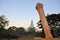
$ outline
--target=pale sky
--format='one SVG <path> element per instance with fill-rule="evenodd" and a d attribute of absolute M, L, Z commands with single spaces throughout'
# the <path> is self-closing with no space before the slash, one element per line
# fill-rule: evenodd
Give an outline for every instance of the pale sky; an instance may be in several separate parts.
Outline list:
<path fill-rule="evenodd" d="M 36 23 L 37 23 L 39 19 L 38 12 L 37 12 L 35 7 L 37 2 L 43 3 L 45 15 L 50 14 L 56 13 L 60 13 L 60 0 L 0 0 L 0 15 L 5 15 L 9 21 L 9 25 L 11 26 L 15 26 L 20 27 L 22 26 L 26 28 L 30 25 L 31 20 L 33 20 L 36 27 Z M 8 28 L 7 26 L 6 28 Z"/>

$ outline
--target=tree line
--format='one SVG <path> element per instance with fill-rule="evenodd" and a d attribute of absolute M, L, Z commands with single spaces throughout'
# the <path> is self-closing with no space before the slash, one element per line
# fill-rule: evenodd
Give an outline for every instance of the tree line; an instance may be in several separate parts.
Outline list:
<path fill-rule="evenodd" d="M 4 28 L 9 25 L 9 20 L 3 15 L 1 15 L 0 18 L 0 37 L 5 38 L 17 38 L 27 36 L 34 36 L 36 31 L 35 32 L 36 29 L 32 27 L 28 27 L 27 31 L 25 28 L 21 27 L 18 28 L 14 26 L 12 26 L 7 29 Z"/>
<path fill-rule="evenodd" d="M 7 18 L 3 15 L 1 15 L 0 18 L 0 37 L 5 38 L 17 38 L 27 36 L 40 37 L 44 38 L 45 36 L 44 32 L 41 21 L 40 19 L 37 23 L 37 27 L 40 27 L 38 28 L 43 30 L 37 31 L 36 30 L 36 29 L 32 27 L 28 27 L 27 31 L 25 28 L 21 27 L 18 28 L 14 26 L 12 26 L 7 29 L 4 28 L 9 25 L 9 20 L 7 20 Z M 54 36 L 52 37 L 60 37 L 60 13 L 58 14 L 54 14 L 48 15 L 46 16 L 48 23 L 50 27 L 49 27 L 52 35 Z"/>

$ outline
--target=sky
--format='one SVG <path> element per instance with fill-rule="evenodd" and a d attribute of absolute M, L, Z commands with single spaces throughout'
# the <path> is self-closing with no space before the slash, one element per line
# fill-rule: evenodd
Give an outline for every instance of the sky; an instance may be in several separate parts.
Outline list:
<path fill-rule="evenodd" d="M 38 23 L 39 17 L 38 12 L 37 11 L 35 7 L 36 7 L 36 3 L 38 3 L 38 2 L 43 4 L 45 15 L 50 14 L 57 13 L 55 14 L 60 13 L 60 0 L 0 0 L 0 15 L 5 15 L 9 21 L 9 26 L 5 28 L 8 28 L 10 26 L 22 27 L 22 25 L 25 29 L 26 28 L 30 25 L 31 20 L 33 20 L 35 27 L 36 25 L 37 21 Z"/>

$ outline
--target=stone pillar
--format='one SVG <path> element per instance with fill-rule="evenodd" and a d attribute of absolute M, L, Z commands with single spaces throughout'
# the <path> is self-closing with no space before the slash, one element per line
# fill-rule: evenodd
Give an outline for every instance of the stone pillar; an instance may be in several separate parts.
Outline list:
<path fill-rule="evenodd" d="M 45 37 L 45 38 L 49 39 L 47 38 L 52 38 L 52 37 L 49 27 L 47 20 L 44 14 L 43 5 L 41 3 L 37 3 L 36 8 L 37 10 L 42 23 L 43 29 L 44 29 Z"/>

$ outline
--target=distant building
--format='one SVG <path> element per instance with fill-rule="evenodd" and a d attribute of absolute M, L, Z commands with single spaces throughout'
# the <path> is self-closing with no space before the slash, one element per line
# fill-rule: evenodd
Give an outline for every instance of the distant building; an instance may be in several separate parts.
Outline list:
<path fill-rule="evenodd" d="M 29 27 L 28 28 L 28 32 L 30 36 L 31 36 L 35 35 L 36 29 L 34 26 L 33 21 L 32 19 L 31 22 L 31 23 Z"/>
<path fill-rule="evenodd" d="M 34 27 L 33 20 L 31 20 L 31 22 L 30 27 Z"/>

